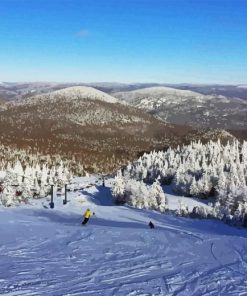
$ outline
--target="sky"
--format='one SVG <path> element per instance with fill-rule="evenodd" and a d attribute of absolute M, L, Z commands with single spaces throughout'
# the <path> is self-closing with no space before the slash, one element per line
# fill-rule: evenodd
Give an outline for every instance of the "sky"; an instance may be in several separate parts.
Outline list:
<path fill-rule="evenodd" d="M 247 0 L 242 0 L 0 0 L 0 81 L 42 81 L 65 82 L 146 82 L 173 83 L 216 83 L 239 84 L 247 83 Z"/>

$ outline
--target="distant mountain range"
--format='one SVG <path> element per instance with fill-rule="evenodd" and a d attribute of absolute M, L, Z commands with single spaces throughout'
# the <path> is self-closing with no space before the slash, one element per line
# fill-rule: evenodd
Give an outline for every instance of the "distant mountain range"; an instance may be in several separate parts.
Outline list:
<path fill-rule="evenodd" d="M 183 90 L 189 90 L 197 92 L 202 94 L 209 95 L 218 96 L 235 97 L 247 100 L 247 84 L 237 85 L 213 85 L 185 84 L 166 84 L 168 85 L 163 85 L 165 86 L 172 87 Z"/>
<path fill-rule="evenodd" d="M 247 99 L 247 85 L 218 85 L 190 84 L 169 84 L 147 83 L 133 83 L 129 84 L 119 83 L 108 83 L 110 82 L 102 83 L 56 83 L 44 82 L 28 83 L 30 82 L 22 83 L 18 83 L 0 82 L 0 99 L 8 100 L 12 100 L 19 99 L 35 95 L 49 92 L 73 86 L 90 86 L 99 90 L 101 90 L 109 94 L 117 92 L 122 92 L 135 90 L 144 88 L 164 86 L 184 90 L 189 90 L 197 92 L 206 95 L 211 95 L 216 96 L 220 95 L 228 97 L 235 97 L 245 99 Z"/>
<path fill-rule="evenodd" d="M 119 92 L 112 94 L 116 97 L 152 114 L 170 123 L 185 125 L 189 125 L 193 127 L 210 128 L 217 128 L 239 130 L 247 129 L 247 100 L 233 97 L 228 97 L 220 95 L 206 95 L 189 90 L 184 90 L 167 87 L 156 87 L 144 88 L 136 90 L 123 92 Z"/>
<path fill-rule="evenodd" d="M 168 84 L 146 83 L 134 83 L 130 84 L 118 83 L 53 83 L 46 82 L 28 83 L 18 83 L 0 82 L 0 109 L 4 108 L 2 103 L 8 101 L 19 101 L 36 95 L 40 95 L 70 87 L 85 86 L 92 87 L 105 93 L 117 98 L 154 115 L 162 120 L 177 124 L 189 125 L 193 127 L 206 128 L 217 128 L 231 130 L 241 138 L 247 138 L 247 112 L 246 108 L 247 96 L 247 85 L 220 85 L 186 84 Z"/>
<path fill-rule="evenodd" d="M 247 100 L 235 97 L 211 94 L 205 94 L 192 90 L 188 90 L 199 86 L 183 85 L 170 87 L 150 84 L 136 84 L 94 83 L 94 87 L 69 83 L 0 83 L 0 141 L 6 145 L 16 146 L 20 148 L 27 147 L 46 155 L 58 154 L 69 159 L 77 160 L 83 163 L 87 171 L 98 172 L 110 172 L 132 160 L 145 151 L 158 150 L 199 139 L 206 141 L 210 139 L 231 139 L 234 135 L 240 139 L 247 139 Z M 236 94 L 239 88 L 243 94 L 247 92 L 247 86 L 235 86 Z M 214 90 L 208 86 L 200 86 L 205 92 Z M 231 86 L 224 88 L 215 88 L 222 92 Z"/>
<path fill-rule="evenodd" d="M 94 88 L 82 86 L 77 86 L 21 99 L 3 104 L 0 110 L 0 140 L 6 145 L 14 145 L 20 147 L 30 147 L 45 154 L 60 154 L 66 158 L 77 159 L 83 163 L 86 170 L 95 172 L 103 170 L 109 172 L 132 160 L 145 151 L 163 149 L 171 145 L 175 146 L 193 138 L 196 132 L 191 127 L 173 125 L 164 122 L 147 113 Z"/>

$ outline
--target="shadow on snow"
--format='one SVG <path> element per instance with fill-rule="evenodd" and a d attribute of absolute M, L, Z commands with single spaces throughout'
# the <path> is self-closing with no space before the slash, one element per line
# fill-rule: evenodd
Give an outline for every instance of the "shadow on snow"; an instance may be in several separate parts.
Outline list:
<path fill-rule="evenodd" d="M 83 195 L 89 198 L 92 203 L 103 206 L 109 206 L 113 205 L 113 204 L 110 187 L 99 186 L 95 186 L 97 190 L 97 192 L 91 193 L 85 190 L 80 191 Z"/>

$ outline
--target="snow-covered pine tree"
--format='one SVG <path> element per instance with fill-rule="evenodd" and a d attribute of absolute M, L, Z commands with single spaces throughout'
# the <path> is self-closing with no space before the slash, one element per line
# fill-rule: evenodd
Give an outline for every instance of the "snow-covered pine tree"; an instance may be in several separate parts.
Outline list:
<path fill-rule="evenodd" d="M 199 188 L 198 187 L 197 180 L 196 182 L 195 175 L 192 180 L 192 182 L 190 186 L 190 194 L 195 197 L 198 197 L 200 192 Z"/>
<path fill-rule="evenodd" d="M 166 209 L 166 198 L 163 190 L 158 179 L 158 177 L 153 184 L 152 184 L 150 192 L 150 199 L 154 199 L 155 203 L 153 204 L 153 208 L 162 212 L 164 212 Z"/>
<path fill-rule="evenodd" d="M 113 185 L 112 188 L 112 194 L 113 198 L 116 203 L 124 203 L 126 202 L 125 197 L 125 182 L 121 172 L 118 172 L 118 173 L 114 179 Z"/>
<path fill-rule="evenodd" d="M 189 212 L 188 206 L 186 206 L 184 202 L 181 200 L 179 202 L 179 208 L 177 210 L 177 214 L 180 216 L 188 216 Z"/>
<path fill-rule="evenodd" d="M 14 185 L 16 179 L 16 175 L 11 171 L 13 170 L 8 170 L 10 171 L 7 171 L 1 183 L 2 192 L 0 194 L 0 202 L 3 206 L 7 206 L 7 207 L 18 203 L 18 199 L 16 195 L 16 190 L 13 186 L 13 183 Z"/>

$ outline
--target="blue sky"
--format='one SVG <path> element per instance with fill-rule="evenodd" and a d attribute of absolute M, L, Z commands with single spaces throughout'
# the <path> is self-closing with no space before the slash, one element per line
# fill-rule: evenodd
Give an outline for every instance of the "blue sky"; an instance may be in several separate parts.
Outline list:
<path fill-rule="evenodd" d="M 82 82 L 105 81 L 130 82 L 207 83 L 247 83 L 247 1 L 243 0 L 48 0 L 0 0 L 0 81 L 69 81 Z"/>

